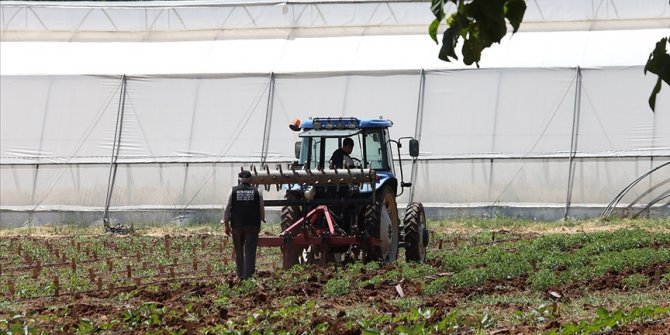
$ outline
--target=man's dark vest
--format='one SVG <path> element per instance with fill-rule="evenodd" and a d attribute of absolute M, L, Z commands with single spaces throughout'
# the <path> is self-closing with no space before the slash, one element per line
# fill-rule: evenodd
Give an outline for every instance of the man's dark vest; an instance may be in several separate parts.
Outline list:
<path fill-rule="evenodd" d="M 231 226 L 260 226 L 260 196 L 258 191 L 255 187 L 244 183 L 232 188 L 231 199 Z"/>

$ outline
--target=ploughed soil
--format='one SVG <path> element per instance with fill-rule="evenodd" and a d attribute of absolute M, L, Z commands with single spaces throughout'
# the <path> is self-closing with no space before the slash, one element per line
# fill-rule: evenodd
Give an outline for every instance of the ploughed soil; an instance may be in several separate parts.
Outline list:
<path fill-rule="evenodd" d="M 165 307 L 169 310 L 182 310 L 187 303 L 191 305 L 190 310 L 198 316 L 196 321 L 183 316 L 164 319 L 163 324 L 148 329 L 182 329 L 189 333 L 196 333 L 200 329 L 222 324 L 230 321 L 234 324 L 241 322 L 256 311 L 263 310 L 274 311 L 284 306 L 286 297 L 292 297 L 294 305 L 302 305 L 311 300 L 317 301 L 312 313 L 291 317 L 273 319 L 272 326 L 275 330 L 292 329 L 311 333 L 318 324 L 327 324 L 329 334 L 361 334 L 362 328 L 347 326 L 348 321 L 356 321 L 356 316 L 349 315 L 353 306 L 363 306 L 369 310 L 368 315 L 372 318 L 382 315 L 394 316 L 407 311 L 392 302 L 399 298 L 397 286 L 401 287 L 405 297 L 418 297 L 421 301 L 421 306 L 444 312 L 453 310 L 459 303 L 474 297 L 495 294 L 522 294 L 526 289 L 526 278 L 516 278 L 505 281 L 490 281 L 476 287 L 455 289 L 451 288 L 447 292 L 431 296 L 423 295 L 420 281 L 384 282 L 377 285 L 354 285 L 388 270 L 384 267 L 370 272 L 363 270 L 353 278 L 350 293 L 339 296 L 324 295 L 324 287 L 328 281 L 338 275 L 337 267 L 312 266 L 305 269 L 306 280 L 298 285 L 282 285 L 284 272 L 259 271 L 254 280 L 257 287 L 249 293 L 232 296 L 228 304 L 216 304 L 220 284 L 225 282 L 233 289 L 238 285 L 243 285 L 232 275 L 197 281 L 169 282 L 151 287 L 125 287 L 114 290 L 90 291 L 82 294 L 14 301 L 17 307 L 13 311 L 0 309 L 0 319 L 6 319 L 16 312 L 28 313 L 35 321 L 34 328 L 49 333 L 75 333 L 81 320 L 89 320 L 96 324 L 124 319 L 124 312 L 143 304 L 152 303 L 160 308 Z M 562 315 L 554 320 L 538 324 L 517 324 L 486 329 L 486 333 L 499 334 L 540 333 L 559 328 L 563 324 L 576 321 L 568 315 Z M 610 332 L 614 334 L 670 334 L 670 316 L 653 322 L 628 324 Z M 594 279 L 591 283 L 583 283 L 589 292 L 614 290 L 618 291 L 625 290 L 620 280 L 630 273 L 617 273 Z M 584 288 L 576 284 L 551 289 L 562 294 L 564 301 L 575 298 L 584 293 Z M 665 273 L 670 264 L 662 264 L 639 271 L 653 277 L 657 273 Z M 491 308 L 512 313 L 525 307 L 506 304 L 500 304 Z M 436 324 L 445 313 L 435 313 L 426 324 Z M 131 333 L 145 334 L 146 329 L 139 325 Z M 466 317 L 465 322 L 479 323 L 478 316 L 473 315 L 471 321 Z M 666 283 L 660 290 L 670 289 Z M 48 315 L 56 315 L 49 320 Z"/>
<path fill-rule="evenodd" d="M 529 293 L 527 278 L 519 277 L 506 280 L 491 280 L 475 287 L 457 288 L 451 287 L 441 294 L 429 295 L 423 294 L 423 285 L 437 278 L 452 274 L 442 273 L 414 280 L 390 281 L 365 285 L 359 284 L 391 270 L 401 270 L 401 267 L 383 267 L 373 270 L 362 270 L 348 278 L 350 282 L 349 292 L 341 295 L 328 295 L 325 288 L 328 281 L 341 275 L 343 271 L 335 265 L 305 267 L 298 281 L 292 280 L 290 272 L 274 271 L 266 264 L 275 264 L 280 256 L 262 253 L 258 261 L 259 270 L 252 281 L 254 288 L 248 290 L 249 282 L 239 282 L 233 273 L 205 278 L 164 280 L 157 283 L 125 286 L 112 289 L 92 290 L 79 293 L 19 300 L 0 292 L 0 321 L 13 319 L 17 313 L 25 315 L 21 319 L 37 333 L 77 333 L 84 321 L 97 325 L 110 324 L 112 329 L 100 333 L 162 333 L 181 329 L 188 333 L 198 333 L 205 329 L 227 329 L 231 327 L 246 332 L 244 324 L 259 311 L 276 311 L 290 305 L 301 306 L 315 300 L 315 306 L 307 312 L 291 312 L 268 321 L 274 331 L 293 330 L 297 333 L 312 333 L 320 325 L 328 325 L 326 334 L 361 334 L 364 330 L 359 321 L 363 319 L 374 320 L 383 315 L 398 316 L 410 309 L 398 301 L 404 299 L 414 299 L 412 306 L 433 309 L 434 313 L 426 320 L 420 320 L 427 325 L 435 325 L 447 314 L 471 299 L 493 295 L 520 295 Z M 649 277 L 654 290 L 669 291 L 670 284 L 661 282 L 660 276 L 668 272 L 670 264 L 660 264 L 633 271 L 613 272 L 585 283 L 576 283 L 547 289 L 546 300 L 552 302 L 549 292 L 558 292 L 561 296 L 559 305 L 593 292 L 624 292 L 628 290 L 623 283 L 623 279 L 634 273 L 642 273 Z M 563 325 L 584 320 L 560 313 L 555 318 L 535 323 L 522 321 L 512 324 L 505 321 L 484 329 L 487 334 L 519 334 L 540 333 L 558 329 Z M 615 334 L 670 334 L 670 316 L 649 322 L 627 324 L 609 332 Z M 148 324 L 152 313 L 133 318 L 132 311 L 147 303 L 166 311 L 154 325 Z M 489 307 L 500 314 L 513 315 L 519 311 L 527 312 L 531 306 L 500 303 Z M 481 315 L 467 315 L 459 323 L 463 328 L 476 327 L 481 320 Z M 228 285 L 228 292 L 248 292 L 228 295 L 225 301 L 221 301 L 221 287 Z M 388 323 L 372 325 L 389 333 L 396 325 Z M 507 237 L 517 239 L 534 238 L 537 234 L 522 234 Z M 584 306 L 585 310 L 593 309 L 591 319 L 596 318 L 595 307 Z M 0 333 L 6 332 L 8 325 L 0 322 Z M 440 260 L 430 260 L 429 265 L 440 267 Z M 5 283 L 0 283 L 1 291 L 5 290 Z M 473 332 L 461 329 L 464 334 Z M 178 311 L 171 315 L 168 311 Z"/>

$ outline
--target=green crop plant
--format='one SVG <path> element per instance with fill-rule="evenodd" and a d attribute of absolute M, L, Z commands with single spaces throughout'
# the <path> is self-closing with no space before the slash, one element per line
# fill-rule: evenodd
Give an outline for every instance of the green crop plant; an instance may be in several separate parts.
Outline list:
<path fill-rule="evenodd" d="M 569 268 L 565 271 L 561 271 L 558 275 L 559 283 L 564 284 L 574 283 L 587 282 L 591 280 L 597 276 L 595 270 L 592 266 L 578 266 L 580 267 Z"/>
<path fill-rule="evenodd" d="M 479 250 L 473 247 L 465 246 L 453 252 L 444 252 L 441 257 L 442 257 L 442 266 L 445 271 L 454 272 L 461 271 L 473 265 L 478 254 Z"/>
<path fill-rule="evenodd" d="M 389 301 L 390 304 L 399 308 L 402 310 L 407 310 L 411 308 L 417 308 L 423 305 L 423 301 L 418 297 L 402 297 L 404 298 L 399 298 L 393 299 Z"/>
<path fill-rule="evenodd" d="M 456 287 L 468 287 L 480 285 L 487 281 L 487 280 L 491 278 L 491 273 L 488 269 L 484 268 L 477 268 L 473 269 L 468 269 L 454 274 L 452 278 L 452 284 Z"/>
<path fill-rule="evenodd" d="M 400 281 L 403 277 L 403 275 L 401 272 L 402 269 L 397 267 L 394 267 L 390 268 L 386 271 L 382 271 L 381 273 L 385 281 L 392 283 L 396 283 Z"/>
<path fill-rule="evenodd" d="M 408 279 L 413 279 L 425 277 L 436 274 L 438 269 L 428 264 L 420 263 L 404 263 L 400 265 L 403 278 Z"/>
<path fill-rule="evenodd" d="M 381 284 L 387 280 L 385 276 L 383 274 L 379 274 L 372 277 L 368 280 L 366 280 L 358 282 L 357 286 L 360 287 L 372 286 L 375 287 Z"/>
<path fill-rule="evenodd" d="M 206 334 L 294 334 L 345 331 L 344 326 L 350 324 L 354 333 L 385 334 L 463 333 L 484 334 L 492 329 L 522 327 L 530 333 L 551 331 L 551 327 L 562 323 L 567 334 L 572 321 L 579 332 L 602 321 L 593 318 L 593 311 L 599 307 L 622 312 L 625 318 L 641 306 L 667 306 L 670 275 L 666 266 L 670 260 L 670 224 L 661 222 L 652 227 L 641 221 L 631 222 L 645 229 L 612 230 L 630 227 L 631 223 L 585 225 L 600 232 L 578 231 L 583 223 L 572 223 L 577 229 L 566 229 L 567 233 L 543 234 L 542 230 L 566 227 L 564 223 L 503 223 L 524 228 L 517 232 L 498 221 L 479 223 L 472 219 L 467 232 L 464 225 L 436 227 L 435 221 L 428 224 L 439 232 L 431 237 L 427 262 L 422 264 L 401 261 L 388 265 L 358 262 L 325 267 L 300 265 L 288 270 L 276 269 L 276 263 L 281 257 L 279 248 L 265 249 L 258 253 L 258 276 L 248 282 L 235 282 L 230 242 L 224 248 L 221 236 L 197 236 L 202 227 L 178 227 L 170 238 L 170 253 L 164 250 L 165 238 L 140 232 L 131 236 L 93 235 L 87 234 L 45 239 L 39 236 L 3 238 L 0 231 L 0 252 L 2 259 L 0 314 L 0 333 L 7 332 L 12 314 L 36 310 L 13 323 L 28 327 L 28 333 L 122 333 L 171 334 L 185 331 Z M 168 295 L 170 308 L 163 313 L 142 306 L 138 324 L 124 322 L 121 313 L 127 309 L 134 311 L 147 302 Z M 84 297 L 83 306 L 91 298 L 102 303 L 94 312 L 82 315 L 74 299 Z M 404 289 L 404 296 L 381 301 L 386 295 L 364 296 L 371 289 L 393 294 L 396 283 Z M 553 316 L 553 304 L 546 296 L 550 289 L 570 296 L 559 299 L 560 314 Z M 133 278 L 142 277 L 140 287 L 134 291 L 135 280 L 127 278 L 126 268 L 131 265 Z M 457 304 L 451 311 L 441 305 L 431 312 L 426 307 L 443 302 Z M 348 291 L 330 295 L 325 292 L 336 291 L 338 280 Z M 31 264 L 42 263 L 39 275 L 35 280 Z M 310 298 L 320 302 L 309 309 L 301 308 Z M 176 262 L 176 277 L 169 280 L 169 268 Z M 59 297 L 53 298 L 56 276 L 59 281 Z M 16 291 L 11 297 L 6 289 L 11 281 Z M 53 310 L 39 305 L 44 301 L 54 304 Z M 88 269 L 93 269 L 96 281 L 90 281 Z M 101 291 L 97 292 L 97 277 L 102 279 Z M 72 270 L 71 259 L 77 260 L 76 272 Z M 443 248 L 438 249 L 438 239 L 442 239 Z M 610 284 L 624 289 L 607 289 Z M 197 271 L 193 266 L 193 259 L 197 259 Z"/>
<path fill-rule="evenodd" d="M 670 314 L 670 308 L 658 306 L 647 306 L 643 307 L 638 307 L 634 308 L 629 312 L 618 310 L 614 312 L 610 312 L 604 308 L 597 308 L 597 317 L 591 321 L 583 321 L 576 323 L 570 323 L 562 326 L 558 329 L 551 330 L 547 334 L 591 334 L 614 330 L 618 327 L 633 322 L 648 322 Z"/>
<path fill-rule="evenodd" d="M 370 262 L 366 264 L 365 265 L 364 267 L 367 272 L 373 272 L 379 270 L 380 266 L 381 265 L 377 262 Z"/>
<path fill-rule="evenodd" d="M 511 253 L 506 253 L 501 255 L 499 255 L 497 261 L 488 263 L 487 266 L 489 268 L 491 277 L 495 279 L 509 279 L 525 275 L 532 271 L 532 266 L 525 258 L 523 255 Z"/>
<path fill-rule="evenodd" d="M 330 296 L 340 296 L 345 295 L 349 293 L 351 289 L 351 283 L 349 279 L 336 277 L 327 281 L 323 288 L 325 295 Z"/>
<path fill-rule="evenodd" d="M 670 282 L 670 269 L 661 277 L 660 282 L 663 285 L 669 284 Z"/>
<path fill-rule="evenodd" d="M 423 287 L 422 294 L 428 296 L 436 295 L 438 294 L 447 292 L 451 285 L 451 277 L 440 277 L 426 283 Z"/>
<path fill-rule="evenodd" d="M 557 251 L 564 252 L 576 248 L 585 243 L 588 243 L 590 239 L 587 235 L 576 235 L 556 234 L 552 234 L 537 238 L 531 243 L 530 248 L 533 253 L 548 251 Z"/>
<path fill-rule="evenodd" d="M 640 248 L 642 249 L 637 249 L 621 251 L 605 252 L 594 257 L 593 264 L 598 275 L 604 275 L 610 271 L 619 272 L 627 268 L 638 269 L 650 265 L 666 262 L 670 261 L 670 249 L 664 249 Z"/>
<path fill-rule="evenodd" d="M 651 245 L 651 233 L 645 230 L 639 229 L 624 229 L 611 232 L 597 233 L 593 234 L 593 242 L 583 248 L 588 254 L 596 254 L 611 251 L 619 251 L 644 247 Z"/>
<path fill-rule="evenodd" d="M 553 304 L 543 303 L 536 308 L 532 308 L 527 311 L 522 311 L 518 310 L 514 312 L 514 317 L 516 322 L 522 324 L 536 324 L 534 325 L 542 324 L 550 320 L 556 319 L 558 316 L 558 312 Z"/>
<path fill-rule="evenodd" d="M 641 274 L 632 274 L 622 279 L 622 283 L 624 286 L 624 288 L 629 290 L 634 289 L 642 288 L 647 286 L 649 282 L 649 278 L 645 275 Z"/>
<path fill-rule="evenodd" d="M 26 315 L 21 313 L 17 313 L 12 315 L 6 319 L 0 319 L 0 331 L 7 334 L 36 334 L 38 333 L 34 325 L 35 321 L 30 315 Z"/>
<path fill-rule="evenodd" d="M 587 258 L 579 254 L 575 253 L 566 253 L 554 250 L 552 250 L 543 255 L 541 261 L 536 264 L 537 267 L 542 269 L 559 270 L 564 270 L 568 268 L 582 266 L 586 264 Z"/>
<path fill-rule="evenodd" d="M 529 279 L 531 288 L 536 291 L 544 291 L 551 287 L 554 287 L 562 284 L 563 282 L 560 277 L 556 275 L 554 271 L 546 269 L 542 269 L 537 272 L 531 275 Z"/>

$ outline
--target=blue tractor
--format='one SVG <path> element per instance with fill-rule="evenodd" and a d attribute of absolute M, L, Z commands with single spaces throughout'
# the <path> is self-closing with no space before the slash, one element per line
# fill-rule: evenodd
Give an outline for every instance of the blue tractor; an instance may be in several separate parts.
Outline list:
<path fill-rule="evenodd" d="M 410 157 L 414 159 L 419 155 L 419 142 L 412 138 L 390 139 L 389 129 L 393 124 L 390 120 L 382 119 L 333 118 L 329 117 L 295 121 L 289 128 L 299 133 L 300 140 L 295 144 L 296 160 L 286 171 L 278 167 L 278 171 L 252 171 L 252 184 L 280 184 L 286 192 L 283 200 L 266 201 L 266 205 L 282 207 L 280 236 L 260 238 L 259 246 L 281 246 L 284 269 L 299 263 L 360 260 L 392 263 L 397 259 L 400 248 L 404 248 L 407 261 L 421 262 L 425 261 L 428 235 L 423 204 L 416 202 L 409 203 L 401 220 L 395 199 L 412 183 L 403 181 L 402 162 L 399 162 L 400 181 L 395 172 L 393 153 L 395 148 L 400 161 L 401 140 L 408 140 Z M 331 160 L 335 151 L 345 146 L 350 146 L 348 157 L 336 164 Z"/>

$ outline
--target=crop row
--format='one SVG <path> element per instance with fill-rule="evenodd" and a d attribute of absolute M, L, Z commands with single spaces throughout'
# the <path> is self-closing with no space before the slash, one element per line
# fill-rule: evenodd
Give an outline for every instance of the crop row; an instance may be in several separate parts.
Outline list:
<path fill-rule="evenodd" d="M 639 229 L 591 234 L 559 235 L 547 235 L 531 240 L 524 240 L 512 243 L 505 243 L 492 246 L 466 246 L 453 251 L 437 252 L 436 256 L 441 270 L 454 275 L 443 279 L 441 284 L 458 287 L 476 286 L 493 279 L 506 280 L 517 277 L 528 278 L 531 288 L 542 291 L 550 287 L 576 282 L 586 282 L 593 278 L 603 276 L 609 273 L 617 273 L 627 269 L 637 270 L 654 265 L 670 263 L 670 233 L 652 233 Z"/>
<path fill-rule="evenodd" d="M 74 294 L 105 290 L 113 291 L 125 287 L 138 287 L 168 281 L 202 279 L 227 275 L 234 272 L 233 257 L 231 246 L 227 239 L 204 236 L 199 238 L 183 237 L 130 237 L 108 240 L 109 235 L 97 240 L 90 237 L 47 240 L 15 238 L 0 240 L 0 250 L 6 251 L 8 256 L 0 263 L 0 285 L 3 289 L 0 296 L 9 297 L 13 300 L 30 299 L 44 296 Z M 263 257 L 263 254 L 275 255 L 276 251 L 267 250 L 259 250 L 259 257 L 264 260 L 258 264 L 274 270 L 279 257 Z"/>
<path fill-rule="evenodd" d="M 359 282 L 358 286 L 375 285 L 386 282 L 396 282 L 403 278 L 424 278 L 432 276 L 420 290 L 429 295 L 442 293 L 452 288 L 473 287 L 491 280 L 508 280 L 514 278 L 524 278 L 531 289 L 539 291 L 566 284 L 584 282 L 611 273 L 619 273 L 627 269 L 636 270 L 655 265 L 670 263 L 670 233 L 652 233 L 639 228 L 594 234 L 548 235 L 532 239 L 499 240 L 495 244 L 482 241 L 460 244 L 448 249 L 432 248 L 430 254 L 431 264 L 395 267 Z M 9 262 L 3 261 L 0 277 L 7 288 L 5 295 L 27 298 L 52 294 L 100 289 L 124 281 L 135 283 L 139 281 L 152 282 L 152 278 L 173 278 L 195 273 L 207 278 L 213 274 L 232 273 L 230 246 L 225 239 L 214 240 L 211 236 L 181 237 L 136 237 L 113 239 L 90 239 L 24 240 L 12 239 L 1 241 L 0 249 L 16 251 Z M 259 259 L 274 268 L 278 258 L 278 250 L 259 249 Z M 657 273 L 651 281 L 659 282 L 667 273 Z M 329 286 L 336 292 L 337 283 Z M 368 263 L 367 268 L 380 265 Z M 358 265 L 350 267 L 355 272 Z M 493 241 L 496 235 L 489 235 Z"/>

